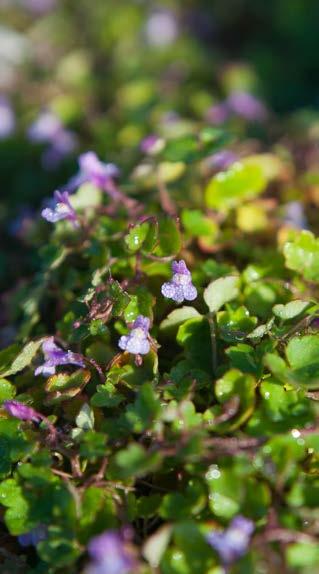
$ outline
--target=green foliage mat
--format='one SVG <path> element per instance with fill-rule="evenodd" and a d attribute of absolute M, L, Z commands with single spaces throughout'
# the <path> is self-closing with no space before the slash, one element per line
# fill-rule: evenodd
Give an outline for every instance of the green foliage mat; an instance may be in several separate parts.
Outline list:
<path fill-rule="evenodd" d="M 206 534 L 226 527 L 235 516 L 242 515 L 254 522 L 254 533 L 247 553 L 226 571 L 243 574 L 286 571 L 314 574 L 319 570 L 318 533 L 319 475 L 318 447 L 319 349 L 318 319 L 319 241 L 312 233 L 292 226 L 283 217 L 291 186 L 299 184 L 306 194 L 308 183 L 292 170 L 292 159 L 273 153 L 249 155 L 220 173 L 208 170 L 206 158 L 223 146 L 225 133 L 195 125 L 187 136 L 170 138 L 155 156 L 141 156 L 135 167 L 120 182 L 122 192 L 136 201 L 129 206 L 110 201 L 107 196 L 86 183 L 70 197 L 81 224 L 76 230 L 67 221 L 59 221 L 52 229 L 42 221 L 34 221 L 41 261 L 36 277 L 13 294 L 11 305 L 19 308 L 16 343 L 0 353 L 0 403 L 13 399 L 33 407 L 43 415 L 41 422 L 21 421 L 2 409 L 0 423 L 0 500 L 3 510 L 4 557 L 6 570 L 31 574 L 83 571 L 87 562 L 86 547 L 92 536 L 130 524 L 139 565 L 135 572 L 173 574 L 222 574 L 219 555 L 208 545 Z M 54 335 L 56 344 L 85 358 L 85 367 L 62 365 L 50 376 L 35 376 L 34 371 L 41 361 L 41 346 L 48 335 Z M 198 294 L 196 299 L 179 304 L 162 296 L 161 286 L 171 278 L 171 261 L 185 259 Z M 117 343 L 140 314 L 150 319 L 150 351 L 141 357 L 121 350 Z M 40 526 L 46 526 L 46 537 L 33 548 L 22 549 L 15 538 Z"/>

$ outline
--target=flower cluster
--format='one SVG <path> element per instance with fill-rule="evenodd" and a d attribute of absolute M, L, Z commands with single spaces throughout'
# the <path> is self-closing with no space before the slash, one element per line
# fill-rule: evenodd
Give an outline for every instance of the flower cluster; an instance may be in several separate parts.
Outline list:
<path fill-rule="evenodd" d="M 247 552 L 251 537 L 254 530 L 254 525 L 252 521 L 242 516 L 237 516 L 232 521 L 228 528 L 221 532 L 215 531 L 208 534 L 206 538 L 208 542 L 214 549 L 218 553 L 223 564 L 227 565 L 231 564 L 243 556 Z"/>
<path fill-rule="evenodd" d="M 35 375 L 40 375 L 49 376 L 55 374 L 57 366 L 70 364 L 78 366 L 83 368 L 85 365 L 82 357 L 78 354 L 74 353 L 71 351 L 65 351 L 59 347 L 54 343 L 54 338 L 50 336 L 42 345 L 42 351 L 45 358 L 45 362 L 35 370 Z"/>
<path fill-rule="evenodd" d="M 136 565 L 136 562 L 132 552 L 128 547 L 122 535 L 116 531 L 112 530 L 109 530 L 91 540 L 88 547 L 88 551 L 92 561 L 86 570 L 84 574 L 127 574 L 133 571 Z"/>
<path fill-rule="evenodd" d="M 197 290 L 193 284 L 191 274 L 186 265 L 185 260 L 172 262 L 172 278 L 170 282 L 165 282 L 162 286 L 161 291 L 164 297 L 172 299 L 179 304 L 185 300 L 190 301 L 194 300 L 197 296 Z M 123 335 L 119 341 L 119 347 L 123 350 L 136 355 L 146 355 L 150 350 L 149 334 L 150 320 L 146 317 L 141 315 L 136 318 L 133 324 L 128 335 Z"/>

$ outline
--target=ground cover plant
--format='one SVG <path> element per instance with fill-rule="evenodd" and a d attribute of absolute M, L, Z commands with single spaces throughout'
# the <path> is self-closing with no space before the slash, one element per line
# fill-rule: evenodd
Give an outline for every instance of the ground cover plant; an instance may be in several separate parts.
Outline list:
<path fill-rule="evenodd" d="M 0 116 L 7 119 L 0 137 L 5 176 L 11 195 L 0 202 L 0 217 L 4 224 L 1 281 L 5 290 L 1 299 L 0 336 L 0 572 L 6 574 L 214 574 L 317 573 L 319 568 L 319 426 L 319 326 L 318 123 L 316 114 L 304 113 L 281 119 L 256 94 L 257 77 L 244 64 L 230 66 L 214 92 L 207 77 L 208 54 L 194 37 L 178 30 L 185 8 L 150 12 L 145 31 L 145 7 L 140 3 L 97 2 L 94 10 L 64 1 L 62 10 L 47 13 L 53 0 L 23 0 L 38 15 L 30 34 L 38 48 L 11 91 L 19 121 L 7 97 L 0 101 Z M 72 43 L 83 14 L 87 17 L 86 42 L 78 51 Z M 9 19 L 28 29 L 30 13 L 11 12 Z M 147 55 L 136 32 L 141 22 L 149 41 Z M 156 35 L 160 15 L 170 33 Z M 63 52 L 57 64 L 50 43 Z M 101 74 L 107 53 L 108 76 Z M 112 4 L 112 18 L 105 18 Z"/>
<path fill-rule="evenodd" d="M 54 199 L 34 224 L 41 236 L 41 268 L 29 287 L 14 296 L 23 298 L 23 311 L 16 343 L 1 351 L 1 473 L 0 498 L 4 511 L 4 524 L 11 536 L 4 567 L 31 572 L 208 572 L 262 572 L 263 566 L 315 572 L 318 564 L 317 530 L 318 478 L 318 307 L 316 296 L 318 276 L 318 238 L 304 226 L 306 215 L 297 199 L 288 201 L 296 174 L 291 160 L 269 151 L 236 157 L 223 147 L 228 131 L 195 124 L 191 132 L 177 138 L 151 137 L 143 142 L 143 152 L 136 167 L 123 179 L 117 166 L 101 162 L 93 151 L 80 155 L 78 173 Z M 300 178 L 298 183 L 309 191 L 312 185 Z M 19 541 L 26 550 L 17 552 Z"/>

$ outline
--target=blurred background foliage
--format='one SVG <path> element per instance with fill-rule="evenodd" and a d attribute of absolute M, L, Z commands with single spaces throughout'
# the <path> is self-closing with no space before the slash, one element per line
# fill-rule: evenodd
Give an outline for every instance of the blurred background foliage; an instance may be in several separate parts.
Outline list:
<path fill-rule="evenodd" d="M 8 120 L 6 110 L 0 112 L 0 154 L 1 188 L 0 203 L 1 243 L 4 248 L 0 257 L 0 276 L 1 286 L 10 284 L 17 274 L 34 272 L 37 264 L 36 256 L 25 242 L 21 243 L 16 231 L 17 227 L 27 226 L 34 209 L 38 209 L 44 198 L 76 171 L 76 155 L 80 150 L 94 148 L 102 157 L 118 162 L 128 172 L 139 157 L 139 141 L 151 132 L 162 130 L 168 136 L 171 122 L 177 117 L 183 118 L 177 126 L 181 134 L 187 130 L 191 121 L 205 121 L 209 109 L 233 91 L 243 90 L 258 95 L 273 112 L 271 126 L 267 131 L 256 126 L 245 129 L 243 134 L 273 141 L 284 133 L 303 134 L 310 124 L 313 133 L 317 128 L 319 93 L 319 64 L 317 49 L 319 5 L 316 0 L 253 0 L 171 0 L 156 2 L 139 0 L 0 0 L 0 92 L 12 108 L 14 128 L 8 137 L 3 127 Z M 46 142 L 30 143 L 29 128 L 44 110 L 54 113 L 73 140 L 68 152 L 53 160 Z M 234 126 L 239 132 L 243 131 L 243 125 Z"/>

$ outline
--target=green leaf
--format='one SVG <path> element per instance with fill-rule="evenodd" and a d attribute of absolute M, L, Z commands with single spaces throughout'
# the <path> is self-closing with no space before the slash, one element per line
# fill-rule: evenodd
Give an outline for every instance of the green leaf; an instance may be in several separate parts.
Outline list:
<path fill-rule="evenodd" d="M 308 307 L 310 303 L 306 301 L 299 300 L 295 300 L 290 302 L 285 305 L 280 304 L 273 306 L 273 313 L 283 321 L 286 321 L 298 316 Z"/>
<path fill-rule="evenodd" d="M 177 180 L 184 174 L 186 166 L 184 162 L 180 161 L 173 162 L 169 161 L 164 161 L 159 164 L 158 169 L 158 176 L 161 181 L 167 183 L 173 182 Z M 156 183 L 156 177 L 154 183 Z"/>
<path fill-rule="evenodd" d="M 27 344 L 13 361 L 9 369 L 6 369 L 0 372 L 0 375 L 4 377 L 12 375 L 18 373 L 31 364 L 32 361 L 42 344 L 45 339 L 46 338 L 42 338 L 36 341 L 33 341 Z"/>
<path fill-rule="evenodd" d="M 176 255 L 180 250 L 182 245 L 181 240 L 180 232 L 176 222 L 173 218 L 163 218 L 159 220 L 158 239 L 158 245 L 154 251 L 154 255 L 161 257 Z"/>
<path fill-rule="evenodd" d="M 176 138 L 167 141 L 166 145 L 162 153 L 162 157 L 166 160 L 172 162 L 190 162 L 198 157 L 198 148 L 199 150 L 198 142 L 195 136 L 191 134 L 187 135 L 184 135 L 178 138 Z"/>
<path fill-rule="evenodd" d="M 143 556 L 152 568 L 158 568 L 162 557 L 170 541 L 172 533 L 172 525 L 166 524 L 161 526 L 158 530 L 147 539 L 143 546 L 142 552 Z"/>
<path fill-rule="evenodd" d="M 122 288 L 118 281 L 111 279 L 107 282 L 106 290 L 106 294 L 105 292 L 106 297 L 112 304 L 112 316 L 115 317 L 121 316 L 121 315 L 127 306 L 130 301 L 130 297 Z"/>
<path fill-rule="evenodd" d="M 298 234 L 291 240 L 285 243 L 283 251 L 287 268 L 295 271 L 303 276 L 307 281 L 319 281 L 319 238 L 317 238 L 309 231 L 304 230 Z"/>
<path fill-rule="evenodd" d="M 182 492 L 175 492 L 164 495 L 162 499 L 162 503 L 159 512 L 161 517 L 167 520 L 180 520 L 189 518 L 189 516 L 198 514 L 204 509 L 207 501 L 207 494 L 205 486 L 200 480 L 192 479 L 188 483 L 186 489 Z"/>
<path fill-rule="evenodd" d="M 9 369 L 10 366 L 19 352 L 19 346 L 15 344 L 1 350 L 0 351 L 0 374 L 5 371 Z"/>
<path fill-rule="evenodd" d="M 302 425 L 303 426 L 307 423 L 311 423 L 313 418 L 312 410 L 312 406 L 309 400 L 304 396 L 304 392 L 293 389 L 286 389 L 283 384 L 273 378 L 269 378 L 261 383 L 260 388 L 260 395 L 262 398 L 262 405 L 263 416 L 268 417 L 273 423 L 280 423 L 287 429 Z"/>
<path fill-rule="evenodd" d="M 80 541 L 83 543 L 87 543 L 89 538 L 106 528 L 113 528 L 117 526 L 116 511 L 116 505 L 111 493 L 108 493 L 104 490 L 95 486 L 89 486 L 84 492 L 82 498 L 80 524 Z"/>
<path fill-rule="evenodd" d="M 107 452 L 106 447 L 106 442 L 107 438 L 105 434 L 101 432 L 97 432 L 93 430 L 87 430 L 80 438 L 81 443 L 80 446 L 80 453 L 83 458 L 94 461 L 97 458 L 101 457 L 105 457 Z"/>
<path fill-rule="evenodd" d="M 153 313 L 153 306 L 154 300 L 150 292 L 143 286 L 140 286 L 135 289 L 135 294 L 130 296 L 131 299 L 124 311 L 124 318 L 127 323 L 134 321 L 138 315 L 143 315 L 147 317 L 152 317 Z"/>
<path fill-rule="evenodd" d="M 239 370 L 233 369 L 226 373 L 223 377 L 216 381 L 215 388 L 215 395 L 220 404 L 224 404 L 234 397 L 239 397 L 239 406 L 234 415 L 229 421 L 218 425 L 219 431 L 227 430 L 227 432 L 233 431 L 243 425 L 251 415 L 253 411 L 255 403 L 255 394 L 256 382 L 254 377 L 249 374 L 242 374 Z"/>
<path fill-rule="evenodd" d="M 161 505 L 162 499 L 162 494 L 154 494 L 147 496 L 141 496 L 137 501 L 137 516 L 145 518 L 149 518 L 157 514 L 159 506 Z"/>
<path fill-rule="evenodd" d="M 175 332 L 183 323 L 189 319 L 195 318 L 201 316 L 197 310 L 193 307 L 189 306 L 184 306 L 173 310 L 160 324 L 159 329 L 165 334 L 170 334 Z"/>
<path fill-rule="evenodd" d="M 29 509 L 28 504 L 23 494 L 23 491 L 20 485 L 13 479 L 8 479 L 0 484 L 0 498 L 1 504 L 7 507 L 5 514 L 5 523 L 11 534 L 15 536 L 25 533 L 28 529 L 28 517 Z"/>
<path fill-rule="evenodd" d="M 32 450 L 33 446 L 31 442 L 27 440 L 27 438 L 24 433 L 20 429 L 20 421 L 11 418 L 9 419 L 0 419 L 0 451 L 1 455 L 0 460 L 0 478 L 7 476 L 11 469 L 12 463 L 16 463 Z"/>
<path fill-rule="evenodd" d="M 45 388 L 48 393 L 46 401 L 49 404 L 57 404 L 65 401 L 75 396 L 80 393 L 90 380 L 91 376 L 90 371 L 83 369 L 79 369 L 71 374 L 63 373 L 56 374 L 49 377 L 46 383 Z"/>
<path fill-rule="evenodd" d="M 139 476 L 142 476 L 156 469 L 159 465 L 161 461 L 161 456 L 159 452 L 155 452 L 151 453 L 144 449 L 140 444 L 132 443 L 125 449 L 121 450 L 116 454 L 110 471 L 112 477 L 119 478 L 124 480 Z"/>
<path fill-rule="evenodd" d="M 49 564 L 55 564 L 55 567 L 63 568 L 75 562 L 80 555 L 80 549 L 75 540 L 70 539 L 70 533 L 62 529 L 54 528 L 50 528 L 48 537 L 45 540 L 40 542 L 37 547 L 38 554 L 43 560 Z"/>
<path fill-rule="evenodd" d="M 76 418 L 76 423 L 79 428 L 86 431 L 87 430 L 93 430 L 94 426 L 94 413 L 93 411 L 87 403 L 84 403 L 81 408 Z"/>
<path fill-rule="evenodd" d="M 293 483 L 293 485 L 291 489 L 287 496 L 287 500 L 288 504 L 295 508 L 307 507 L 314 510 L 318 508 L 319 490 L 319 480 L 318 476 L 315 477 L 299 475 L 297 480 Z M 305 456 L 305 449 L 299 455 L 300 460 L 304 454 Z"/>
<path fill-rule="evenodd" d="M 211 342 L 209 324 L 205 317 L 200 317 L 186 320 L 179 328 L 176 339 L 179 344 L 185 348 L 185 357 L 191 361 L 192 366 L 199 368 L 210 373 L 212 369 L 212 357 Z"/>
<path fill-rule="evenodd" d="M 137 433 L 141 433 L 154 425 L 159 415 L 161 407 L 160 406 L 160 402 L 155 393 L 151 384 L 145 382 L 140 389 L 138 395 L 134 404 L 128 406 L 126 411 L 125 416 L 131 427 L 133 432 Z"/>
<path fill-rule="evenodd" d="M 244 291 L 245 303 L 250 312 L 266 321 L 268 320 L 274 305 L 277 301 L 280 302 L 285 301 L 286 293 L 285 291 L 273 282 L 265 282 L 261 280 L 259 281 L 253 281 L 246 286 Z"/>
<path fill-rule="evenodd" d="M 97 407 L 106 407 L 111 408 L 116 407 L 124 401 L 125 399 L 124 395 L 119 392 L 116 387 L 111 381 L 107 381 L 104 385 L 98 385 L 96 390 L 98 391 L 92 396 L 91 401 L 92 406 Z"/>
<path fill-rule="evenodd" d="M 200 210 L 196 210 L 184 209 L 181 216 L 182 223 L 187 233 L 191 237 L 199 237 L 208 236 L 212 239 L 215 238 L 218 232 L 218 228 L 215 222 L 210 218 L 204 215 Z"/>
<path fill-rule="evenodd" d="M 15 395 L 16 394 L 16 390 L 15 388 L 8 380 L 4 379 L 0 379 L 0 404 L 1 404 L 6 400 L 12 399 Z"/>
<path fill-rule="evenodd" d="M 229 276 L 227 277 L 222 277 L 210 283 L 206 288 L 204 292 L 204 298 L 205 302 L 209 308 L 210 312 L 215 313 L 221 308 L 224 304 L 229 302 L 236 298 L 239 294 L 239 278 L 236 276 Z"/>
<path fill-rule="evenodd" d="M 305 573 L 311 574 L 315 574 L 315 568 L 318 569 L 319 567 L 319 548 L 317 543 L 305 542 L 300 542 L 298 543 L 290 544 L 286 549 L 287 562 L 290 568 L 294 569 L 299 568 L 301 569 L 301 573 L 305 571 L 304 569 L 310 567 L 311 571 L 307 569 Z"/>
<path fill-rule="evenodd" d="M 213 562 L 213 554 L 211 549 L 208 545 L 200 529 L 200 525 L 190 520 L 178 521 L 174 527 L 174 539 L 177 549 L 172 548 L 171 560 L 171 564 L 166 570 L 166 560 L 161 565 L 163 572 L 171 574 L 206 574 L 212 570 Z"/>
<path fill-rule="evenodd" d="M 267 182 L 263 170 L 259 164 L 243 160 L 232 165 L 227 171 L 219 173 L 212 178 L 207 187 L 205 193 L 205 199 L 207 207 L 223 211 L 227 211 L 231 208 L 239 204 L 244 200 L 254 198 L 264 190 Z"/>
<path fill-rule="evenodd" d="M 319 335 L 308 335 L 301 337 L 295 337 L 290 340 L 286 348 L 286 356 L 292 370 L 290 371 L 289 375 L 292 380 L 308 389 L 319 388 Z"/>
<path fill-rule="evenodd" d="M 128 234 L 126 235 L 124 240 L 127 247 L 131 253 L 135 253 L 141 249 L 150 232 L 151 228 L 149 223 L 145 221 L 145 222 L 132 226 L 129 230 Z"/>
<path fill-rule="evenodd" d="M 243 306 L 241 306 L 236 309 L 231 309 L 230 305 L 228 310 L 219 312 L 217 318 L 220 337 L 227 342 L 234 342 L 239 341 L 246 337 L 249 332 L 257 325 L 257 318 L 250 316 L 249 311 Z"/>
<path fill-rule="evenodd" d="M 173 401 L 168 405 L 167 410 L 169 414 L 169 418 L 172 418 L 174 412 L 174 416 L 173 427 L 178 431 L 182 429 L 189 430 L 196 427 L 200 426 L 202 422 L 202 417 L 201 413 L 197 413 L 194 404 L 189 400 L 184 400 L 178 404 L 174 401 Z"/>
<path fill-rule="evenodd" d="M 91 336 L 98 336 L 103 335 L 108 333 L 108 329 L 101 319 L 97 319 L 90 322 L 90 324 L 89 328 Z"/>
<path fill-rule="evenodd" d="M 232 346 L 227 349 L 226 353 L 230 360 L 231 366 L 243 372 L 253 374 L 256 378 L 260 378 L 262 374 L 263 368 L 262 359 L 256 351 L 252 346 L 244 343 L 239 343 L 235 346 Z"/>
<path fill-rule="evenodd" d="M 239 513 L 243 496 L 243 482 L 233 469 L 223 469 L 213 464 L 208 470 L 206 474 L 206 478 L 210 494 L 209 499 L 209 505 L 213 513 L 218 517 L 226 519 L 230 519 Z"/>

